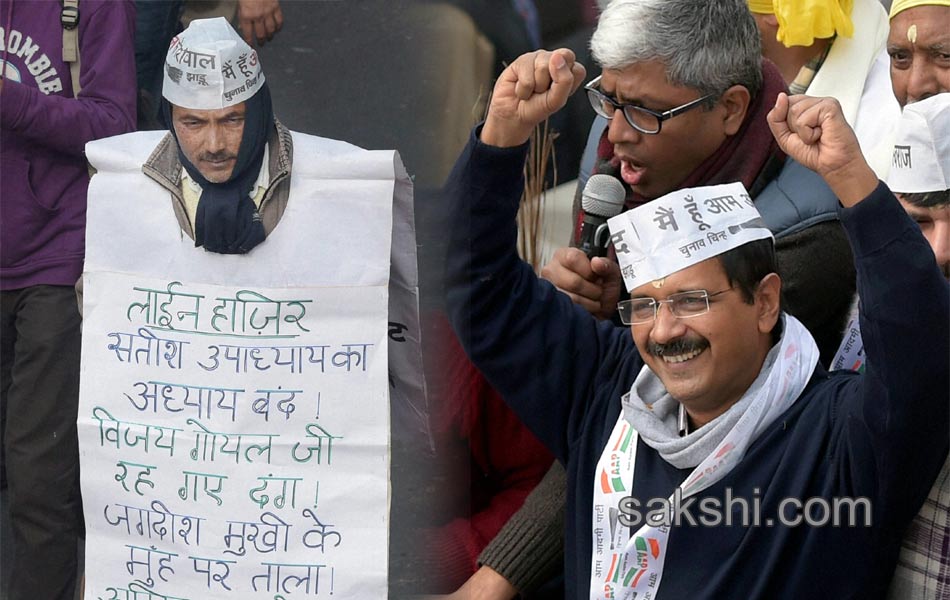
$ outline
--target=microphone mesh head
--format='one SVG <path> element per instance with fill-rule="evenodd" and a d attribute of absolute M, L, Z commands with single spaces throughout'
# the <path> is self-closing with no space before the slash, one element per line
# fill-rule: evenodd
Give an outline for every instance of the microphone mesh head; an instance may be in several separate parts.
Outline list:
<path fill-rule="evenodd" d="M 618 179 L 606 174 L 595 174 L 589 178 L 582 192 L 582 208 L 586 213 L 606 218 L 610 218 L 621 213 L 623 209 L 626 194 L 622 184 Z"/>

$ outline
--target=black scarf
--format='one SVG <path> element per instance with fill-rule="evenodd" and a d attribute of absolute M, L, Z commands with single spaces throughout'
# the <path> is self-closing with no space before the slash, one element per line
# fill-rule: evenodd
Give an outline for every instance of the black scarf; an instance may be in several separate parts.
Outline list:
<path fill-rule="evenodd" d="M 245 254 L 263 241 L 265 236 L 262 219 L 250 195 L 261 169 L 269 132 L 274 125 L 274 120 L 270 93 L 266 82 L 257 93 L 246 101 L 245 123 L 235 166 L 229 179 L 221 183 L 208 182 L 182 152 L 171 118 L 171 106 L 166 99 L 161 100 L 163 115 L 178 146 L 179 160 L 189 176 L 201 186 L 202 191 L 197 208 L 195 223 L 195 247 L 203 246 L 207 251 L 224 254 Z"/>

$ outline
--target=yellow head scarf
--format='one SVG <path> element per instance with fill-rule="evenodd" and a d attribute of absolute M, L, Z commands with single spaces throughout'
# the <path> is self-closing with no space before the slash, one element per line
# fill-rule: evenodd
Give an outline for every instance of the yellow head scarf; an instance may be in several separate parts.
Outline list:
<path fill-rule="evenodd" d="M 751 12 L 759 14 L 774 14 L 778 22 L 777 40 L 783 43 L 786 47 L 797 46 L 811 46 L 816 38 L 830 38 L 836 35 L 851 37 L 853 33 L 853 24 L 850 17 L 854 0 L 747 0 Z"/>
<path fill-rule="evenodd" d="M 890 8 L 889 18 L 892 19 L 899 13 L 910 8 L 926 5 L 930 5 L 950 7 L 950 0 L 894 0 Z"/>
<path fill-rule="evenodd" d="M 755 14 L 774 14 L 774 8 L 773 10 L 772 0 L 748 0 L 748 3 L 750 11 Z"/>

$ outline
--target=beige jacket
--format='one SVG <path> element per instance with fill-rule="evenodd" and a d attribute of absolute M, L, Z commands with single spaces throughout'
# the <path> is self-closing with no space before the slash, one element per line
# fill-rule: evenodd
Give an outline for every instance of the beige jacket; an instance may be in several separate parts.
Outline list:
<path fill-rule="evenodd" d="M 269 159 L 268 170 L 270 182 L 259 207 L 266 235 L 270 234 L 282 216 L 287 205 L 290 187 L 290 177 L 293 158 L 292 138 L 290 131 L 275 119 L 275 127 L 268 138 Z M 181 229 L 194 240 L 194 231 L 188 218 L 181 189 L 181 175 L 182 167 L 178 157 L 178 149 L 172 136 L 169 132 L 161 141 L 146 161 L 142 168 L 144 174 L 164 187 L 171 193 L 174 211 Z M 80 313 L 82 313 L 83 279 L 81 275 L 75 286 Z"/>
<path fill-rule="evenodd" d="M 268 170 L 270 183 L 261 201 L 259 209 L 262 217 L 266 235 L 270 234 L 282 216 L 286 207 L 289 195 L 291 170 L 293 158 L 292 138 L 290 131 L 275 119 L 275 127 L 268 138 L 269 159 Z M 194 240 L 194 231 L 188 218 L 181 189 L 181 177 L 182 167 L 178 157 L 178 148 L 170 132 L 161 141 L 146 161 L 142 168 L 144 174 L 171 192 L 174 211 L 182 230 Z"/>

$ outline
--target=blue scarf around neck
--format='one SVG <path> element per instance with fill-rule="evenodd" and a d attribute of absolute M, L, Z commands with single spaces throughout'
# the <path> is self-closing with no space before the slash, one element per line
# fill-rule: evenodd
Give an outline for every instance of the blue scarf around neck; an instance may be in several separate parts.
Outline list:
<path fill-rule="evenodd" d="M 201 186 L 202 190 L 197 209 L 195 223 L 195 247 L 203 246 L 207 251 L 224 254 L 245 254 L 264 240 L 265 233 L 261 216 L 250 195 L 260 172 L 269 133 L 274 126 L 274 117 L 269 89 L 266 82 L 255 95 L 246 101 L 245 120 L 241 143 L 235 166 L 229 179 L 221 183 L 210 183 L 182 152 L 171 117 L 171 105 L 166 99 L 162 99 L 162 113 L 178 146 L 179 160 L 189 176 Z"/>

